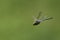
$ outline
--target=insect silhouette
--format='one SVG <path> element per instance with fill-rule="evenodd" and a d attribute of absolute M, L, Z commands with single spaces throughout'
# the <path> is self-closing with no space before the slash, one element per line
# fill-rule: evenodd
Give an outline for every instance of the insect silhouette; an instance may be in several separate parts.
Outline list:
<path fill-rule="evenodd" d="M 44 18 L 44 17 L 41 19 L 39 19 L 41 15 L 42 11 L 41 13 L 40 11 L 37 17 L 33 16 L 34 20 L 33 25 L 37 25 L 44 21 L 49 20 L 54 18 L 52 17 Z"/>

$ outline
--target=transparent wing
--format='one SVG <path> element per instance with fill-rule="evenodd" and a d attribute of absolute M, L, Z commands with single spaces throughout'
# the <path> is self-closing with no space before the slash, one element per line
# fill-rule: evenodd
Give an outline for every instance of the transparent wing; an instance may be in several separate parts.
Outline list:
<path fill-rule="evenodd" d="M 53 17 L 47 17 L 49 18 L 44 18 L 43 21 L 53 19 Z"/>
<path fill-rule="evenodd" d="M 34 15 L 33 17 L 34 21 L 37 20 L 37 19 Z"/>
<path fill-rule="evenodd" d="M 48 17 L 48 18 L 44 20 L 49 20 L 54 18 L 52 17 Z"/>
<path fill-rule="evenodd" d="M 37 17 L 37 19 L 39 19 L 41 15 L 42 11 L 41 13 L 40 11 Z"/>

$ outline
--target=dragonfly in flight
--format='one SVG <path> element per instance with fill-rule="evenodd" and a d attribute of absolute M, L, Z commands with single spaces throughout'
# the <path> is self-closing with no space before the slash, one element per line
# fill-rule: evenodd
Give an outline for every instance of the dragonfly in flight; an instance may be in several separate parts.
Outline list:
<path fill-rule="evenodd" d="M 42 11 L 41 13 L 40 11 L 37 17 L 33 16 L 34 21 L 33 24 L 33 25 L 37 25 L 44 21 L 48 20 L 53 19 L 53 17 L 49 17 L 47 18 L 43 17 L 42 19 L 39 19 L 41 15 Z"/>

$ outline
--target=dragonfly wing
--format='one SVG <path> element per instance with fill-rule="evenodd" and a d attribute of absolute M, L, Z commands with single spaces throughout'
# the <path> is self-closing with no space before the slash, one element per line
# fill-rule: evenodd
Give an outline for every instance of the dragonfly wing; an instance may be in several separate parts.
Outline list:
<path fill-rule="evenodd" d="M 40 11 L 37 17 L 37 19 L 39 19 L 41 15 L 42 11 L 41 13 Z"/>
<path fill-rule="evenodd" d="M 49 17 L 44 19 L 43 20 L 43 21 L 53 19 L 53 17 Z"/>
<path fill-rule="evenodd" d="M 33 18 L 35 22 L 37 19 L 34 15 Z"/>

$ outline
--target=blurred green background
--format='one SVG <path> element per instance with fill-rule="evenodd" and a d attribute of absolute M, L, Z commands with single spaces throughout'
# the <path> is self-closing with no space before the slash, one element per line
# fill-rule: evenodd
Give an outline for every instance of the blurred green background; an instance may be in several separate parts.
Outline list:
<path fill-rule="evenodd" d="M 0 0 L 0 40 L 60 40 L 60 0 Z M 32 25 L 33 21 L 32 16 L 34 16 L 39 15 L 37 14 L 41 11 L 42 11 L 42 15 L 53 17 L 53 19 L 51 20 L 42 22 L 40 25 L 34 26 Z"/>

